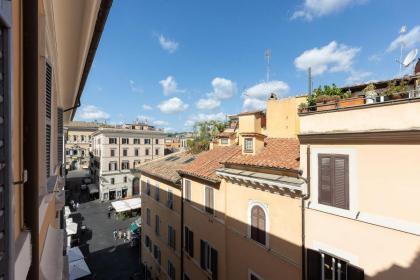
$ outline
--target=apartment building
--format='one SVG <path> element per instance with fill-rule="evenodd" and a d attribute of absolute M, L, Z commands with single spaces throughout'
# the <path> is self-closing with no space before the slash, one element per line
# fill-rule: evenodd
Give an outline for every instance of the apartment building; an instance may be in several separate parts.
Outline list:
<path fill-rule="evenodd" d="M 101 200 L 111 200 L 135 196 L 140 194 L 138 188 L 135 188 L 136 183 L 133 179 L 130 169 L 134 169 L 142 163 L 164 156 L 164 141 L 166 134 L 161 131 L 148 129 L 144 130 L 138 128 L 134 126 L 130 126 L 126 128 L 100 128 L 92 134 L 92 153 L 90 171 L 94 181 L 97 185 L 99 189 L 99 196 Z"/>
<path fill-rule="evenodd" d="M 420 279 L 420 205 L 417 200 L 420 194 L 419 166 L 420 154 L 420 91 L 419 74 L 404 78 L 409 84 L 405 92 L 398 93 L 398 97 L 390 96 L 389 101 L 366 102 L 354 106 L 323 109 L 317 107 L 300 114 L 300 152 L 302 175 L 308 179 L 309 197 L 305 204 L 305 245 L 307 249 L 307 279 Z M 353 101 L 367 85 L 357 85 L 349 88 L 353 94 Z M 385 90 L 389 81 L 377 82 L 376 89 Z M 401 83 L 402 79 L 396 79 L 397 84 Z"/>
<path fill-rule="evenodd" d="M 1 73 L 1 128 L 0 155 L 2 164 L 0 170 L 1 185 L 0 208 L 0 279 L 66 279 L 66 256 L 63 256 L 64 230 L 60 225 L 60 219 L 64 202 L 64 173 L 63 169 L 64 151 L 63 123 L 71 121 L 80 102 L 80 98 L 112 1 L 55 1 L 45 0 L 17 1 L 1 1 L 0 9 Z"/>
<path fill-rule="evenodd" d="M 141 255 L 141 259 L 146 269 L 147 279 L 181 279 L 182 245 L 181 239 L 182 235 L 182 219 L 181 178 L 176 171 L 195 160 L 195 156 L 185 152 L 178 152 L 156 160 L 151 161 L 141 165 L 137 170 L 133 171 L 133 175 L 137 178 L 141 180 L 142 192 L 142 218 Z"/>
<path fill-rule="evenodd" d="M 66 159 L 65 163 L 68 170 L 81 169 L 85 169 L 89 168 L 90 158 L 89 154 L 91 150 L 92 142 L 92 133 L 98 129 L 99 125 L 94 122 L 90 122 L 72 121 L 65 125 L 64 129 L 65 131 L 65 151 Z"/>
<path fill-rule="evenodd" d="M 306 190 L 306 184 L 299 174 L 299 145 L 296 135 L 296 126 L 288 125 L 289 121 L 298 122 L 297 106 L 298 102 L 293 98 L 279 100 L 273 96 L 268 100 L 267 113 L 260 111 L 242 113 L 233 117 L 238 119 L 238 144 L 222 146 L 215 146 L 213 150 L 200 154 L 194 162 L 186 166 L 179 171 L 183 178 L 184 228 L 184 259 L 183 267 L 184 279 L 301 279 L 303 270 L 302 253 L 302 205 Z M 271 110 L 280 111 L 279 108 L 287 108 L 282 115 L 277 113 L 277 118 L 266 119 L 267 115 L 272 115 Z M 267 131 L 275 131 L 274 137 Z"/>

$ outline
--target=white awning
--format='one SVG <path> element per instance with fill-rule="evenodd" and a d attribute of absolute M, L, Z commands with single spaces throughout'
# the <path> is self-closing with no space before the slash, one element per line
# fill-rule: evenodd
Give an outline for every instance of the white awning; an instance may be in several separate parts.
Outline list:
<path fill-rule="evenodd" d="M 132 210 L 136 209 L 141 208 L 141 199 L 139 198 L 132 198 L 130 199 L 129 199 L 117 201 L 111 203 L 116 212 L 123 212 Z"/>
<path fill-rule="evenodd" d="M 82 259 L 84 259 L 84 256 L 80 250 L 79 247 L 72 247 L 74 248 L 69 248 L 67 251 L 68 261 L 69 263 Z"/>
<path fill-rule="evenodd" d="M 69 222 L 71 223 L 67 223 L 66 226 L 67 235 L 73 235 L 77 233 L 78 225 L 77 223 Z"/>
<path fill-rule="evenodd" d="M 72 280 L 81 278 L 87 276 L 91 274 L 91 272 L 86 263 L 84 259 L 79 259 L 79 260 L 72 262 L 69 263 L 69 279 Z"/>
<path fill-rule="evenodd" d="M 69 206 L 65 206 L 64 208 L 65 210 L 65 214 L 64 214 L 66 218 L 71 214 L 71 212 Z"/>

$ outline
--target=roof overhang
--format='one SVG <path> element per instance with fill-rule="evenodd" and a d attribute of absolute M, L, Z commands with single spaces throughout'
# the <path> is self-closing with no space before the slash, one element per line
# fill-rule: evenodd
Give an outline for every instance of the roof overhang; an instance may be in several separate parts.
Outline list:
<path fill-rule="evenodd" d="M 216 171 L 216 174 L 221 177 L 230 181 L 256 185 L 266 187 L 273 190 L 281 192 L 289 192 L 293 193 L 297 195 L 307 195 L 307 186 L 306 182 L 302 179 L 291 177 L 279 175 L 264 173 L 243 170 L 227 168 L 221 168 Z"/>
<path fill-rule="evenodd" d="M 51 24 L 51 32 L 55 37 L 56 61 L 55 70 L 59 94 L 59 104 L 66 111 L 64 117 L 65 122 L 73 119 L 77 108 L 80 104 L 80 97 L 87 79 L 109 11 L 112 4 L 112 0 L 93 0 L 89 1 L 83 0 L 59 1 L 54 1 L 48 0 L 46 7 L 50 10 L 48 19 Z"/>

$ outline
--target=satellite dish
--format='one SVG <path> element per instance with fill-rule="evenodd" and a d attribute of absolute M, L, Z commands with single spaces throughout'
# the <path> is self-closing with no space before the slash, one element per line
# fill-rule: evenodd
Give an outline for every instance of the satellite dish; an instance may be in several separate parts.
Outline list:
<path fill-rule="evenodd" d="M 403 61 L 402 64 L 404 67 L 408 67 L 411 63 L 413 63 L 416 58 L 418 53 L 418 49 L 417 48 L 412 50 L 407 54 L 407 55 Z"/>

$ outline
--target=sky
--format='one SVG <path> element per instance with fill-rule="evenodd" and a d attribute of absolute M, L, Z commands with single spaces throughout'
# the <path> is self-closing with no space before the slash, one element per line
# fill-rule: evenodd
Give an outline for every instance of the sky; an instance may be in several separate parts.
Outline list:
<path fill-rule="evenodd" d="M 308 87 L 307 68 L 312 67 L 313 87 L 334 83 L 341 86 L 391 78 L 400 75 L 400 67 L 395 59 L 400 59 L 401 43 L 404 44 L 403 57 L 412 49 L 420 46 L 420 21 L 418 15 L 420 0 L 297 0 L 293 1 L 245 0 L 238 1 L 156 0 L 114 0 L 81 100 L 82 106 L 78 109 L 75 119 L 87 121 L 105 121 L 109 123 L 130 123 L 136 120 L 146 121 L 168 132 L 179 131 L 191 131 L 194 122 L 213 119 L 225 120 L 227 115 L 264 108 L 266 100 L 271 91 L 282 97 L 306 94 Z M 271 50 L 269 79 L 267 79 L 267 61 L 265 55 L 267 49 Z M 405 32 L 400 33 L 402 26 L 406 26 Z M 403 72 L 408 73 L 413 69 L 407 68 Z"/>

